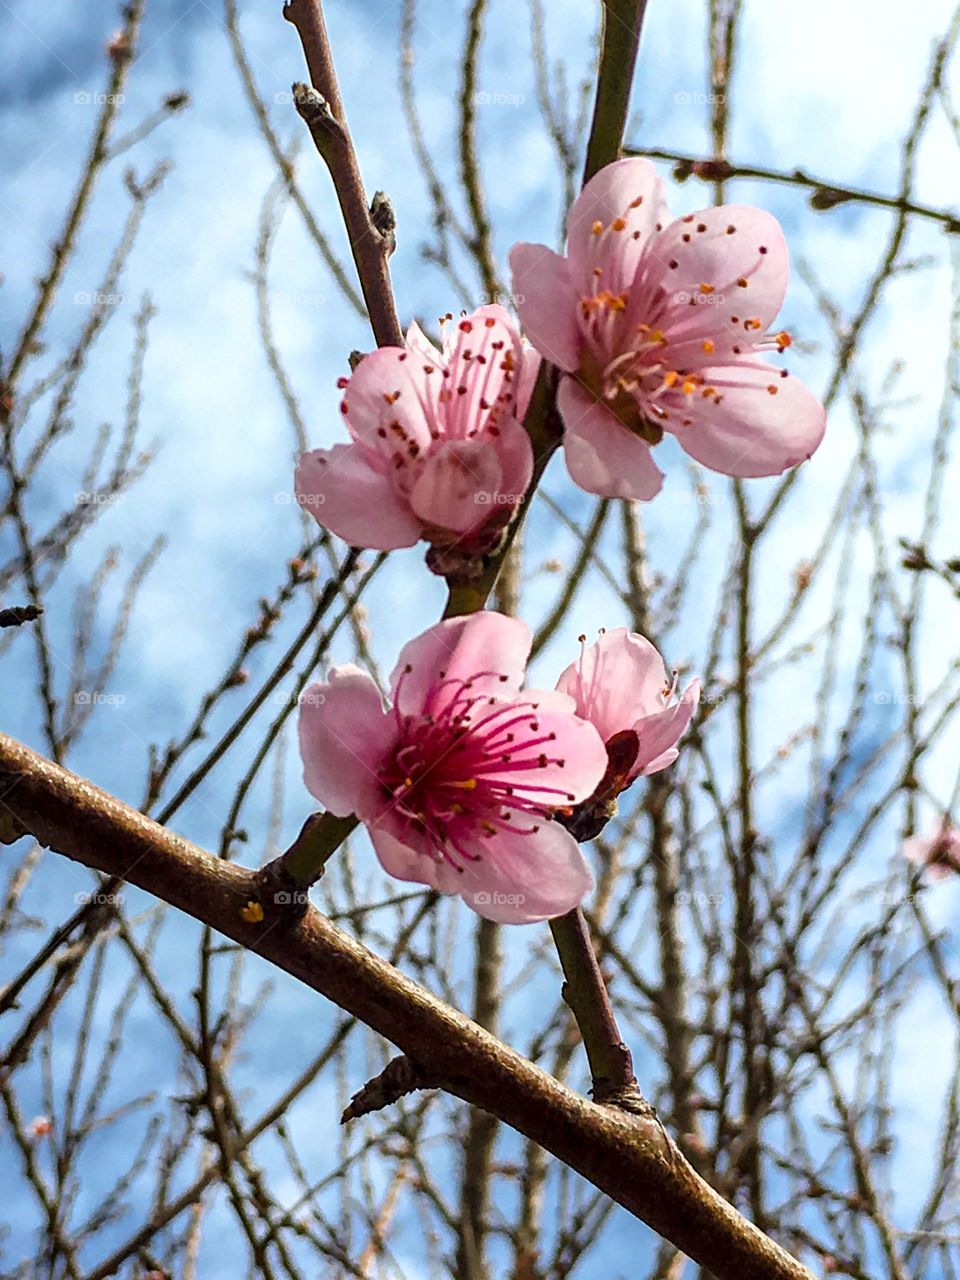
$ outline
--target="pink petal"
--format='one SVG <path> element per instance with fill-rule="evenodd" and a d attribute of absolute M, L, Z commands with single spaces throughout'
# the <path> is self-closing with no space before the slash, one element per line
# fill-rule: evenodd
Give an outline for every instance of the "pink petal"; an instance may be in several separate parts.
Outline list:
<path fill-rule="evenodd" d="M 531 923 L 561 915 L 577 906 L 593 888 L 593 877 L 576 840 L 557 822 L 544 822 L 534 834 L 499 835 L 476 846 L 484 853 L 480 861 L 469 863 L 461 875 L 458 889 L 465 903 L 482 916 L 503 923 Z"/>
<path fill-rule="evenodd" d="M 561 369 L 572 372 L 578 367 L 580 360 L 580 335 L 577 320 L 578 296 L 571 281 L 568 261 L 542 244 L 517 243 L 509 254 L 515 303 L 526 336 L 542 356 Z"/>
<path fill-rule="evenodd" d="M 936 833 L 931 836 L 913 836 L 905 840 L 903 846 L 903 853 L 908 860 L 925 869 L 926 878 L 932 882 L 942 881 L 955 875 L 960 867 L 960 835 L 945 818 Z"/>
<path fill-rule="evenodd" d="M 632 776 L 651 774 L 665 768 L 677 758 L 676 744 L 687 728 L 699 701 L 700 691 L 699 681 L 693 680 L 677 703 L 657 713 L 649 715 L 639 720 L 632 726 L 639 736 L 640 742 L 637 758 Z"/>
<path fill-rule="evenodd" d="M 574 378 L 569 376 L 561 379 L 558 395 L 558 407 L 565 425 L 564 449 L 567 468 L 574 482 L 584 490 L 603 496 L 650 500 L 661 490 L 663 475 L 654 461 L 648 444 L 628 430 L 596 397 Z"/>
<path fill-rule="evenodd" d="M 643 636 L 621 627 L 601 634 L 595 643 L 585 648 L 581 657 L 565 669 L 557 683 L 557 689 L 574 698 L 577 713 L 595 725 L 604 743 L 622 730 L 634 727 L 636 721 L 663 710 L 662 693 L 669 683 L 663 661 L 657 649 Z"/>
<path fill-rule="evenodd" d="M 436 860 L 425 841 L 423 850 L 413 846 L 419 837 L 411 829 L 404 842 L 378 824 L 369 830 L 376 852 L 386 872 L 398 879 L 426 884 L 444 894 L 460 893 L 465 903 L 480 915 L 504 923 L 527 923 L 551 918 L 572 909 L 590 892 L 594 880 L 575 839 L 555 822 L 544 822 L 536 833 L 501 836 L 475 842 L 470 852 L 478 854 L 478 861 L 467 863 L 461 872 L 446 862 Z"/>
<path fill-rule="evenodd" d="M 598 288 L 618 294 L 631 286 L 637 267 L 651 237 L 657 234 L 657 224 L 664 227 L 671 221 L 661 181 L 652 162 L 643 158 L 628 158 L 609 164 L 589 181 L 572 206 L 567 218 L 567 250 L 573 284 L 579 295 L 592 295 Z"/>
<path fill-rule="evenodd" d="M 460 875 L 452 865 L 434 857 L 431 843 L 424 838 L 422 848 L 412 847 L 389 830 L 390 822 L 369 824 L 368 830 L 376 853 L 384 869 L 389 875 L 404 881 L 424 884 L 441 893 L 452 894 L 459 892 Z M 408 839 L 414 842 L 418 840 L 417 832 L 408 827 L 404 832 Z"/>
<path fill-rule="evenodd" d="M 444 682 L 448 699 L 458 680 L 473 679 L 476 692 L 496 692 L 499 696 L 508 697 L 517 692 L 522 684 L 532 640 L 531 630 L 524 621 L 489 610 L 441 621 L 405 645 L 391 677 L 391 688 L 396 706 L 404 714 L 420 712 L 437 685 Z"/>
<path fill-rule="evenodd" d="M 401 431 L 423 451 L 431 444 L 431 429 L 435 421 L 435 404 L 441 378 L 439 352 L 429 357 L 404 348 L 382 347 L 365 356 L 349 380 L 342 403 L 347 425 L 353 438 L 388 458 L 400 451 Z M 431 375 L 425 371 L 429 368 L 435 370 Z"/>
<path fill-rule="evenodd" d="M 540 354 L 528 341 L 522 340 L 521 345 L 522 366 L 517 382 L 516 418 L 522 423 L 526 415 L 532 393 L 537 380 L 542 362 Z"/>
<path fill-rule="evenodd" d="M 491 420 L 498 421 L 515 407 L 523 361 L 520 337 L 507 311 L 500 305 L 487 305 L 449 324 L 444 335 L 444 349 L 448 373 L 443 389 L 447 399 L 440 407 L 444 434 L 451 438 L 468 439 Z"/>
<path fill-rule="evenodd" d="M 413 546 L 421 536 L 420 522 L 394 488 L 389 475 L 380 469 L 381 463 L 378 457 L 359 444 L 333 446 L 330 450 L 318 449 L 302 454 L 296 470 L 295 489 L 297 500 L 319 523 L 352 545 L 380 550 L 389 550 Z"/>
<path fill-rule="evenodd" d="M 419 356 L 422 361 L 442 365 L 442 355 L 424 333 L 417 322 L 413 321 L 409 326 L 405 338 L 405 344 L 410 352 Z"/>
<path fill-rule="evenodd" d="M 669 318 L 657 313 L 654 323 L 669 336 L 668 355 L 675 369 L 690 363 L 679 344 L 684 335 L 697 343 L 708 337 L 721 357 L 730 354 L 733 345 L 750 346 L 757 335 L 767 331 L 781 309 L 788 284 L 789 260 L 785 238 L 777 220 L 763 209 L 733 205 L 706 209 L 676 220 L 657 237 L 642 271 L 643 295 L 649 299 L 660 286 L 672 297 Z M 745 321 L 760 321 L 747 328 Z"/>
<path fill-rule="evenodd" d="M 329 811 L 340 817 L 352 814 L 365 818 L 377 812 L 384 804 L 376 774 L 396 737 L 394 719 L 384 710 L 379 692 L 371 677 L 351 664 L 330 669 L 328 681 L 310 685 L 302 694 L 299 710 L 299 739 L 306 787 Z"/>
<path fill-rule="evenodd" d="M 775 476 L 809 458 L 823 439 L 826 417 L 824 408 L 814 395 L 798 378 L 781 376 L 783 371 L 766 364 L 732 364 L 702 370 L 706 382 L 721 392 L 720 403 L 696 394 L 684 414 L 693 421 L 684 427 L 679 413 L 672 413 L 667 428 L 673 430 L 682 448 L 697 461 L 723 474 L 741 477 Z"/>
<path fill-rule="evenodd" d="M 529 487 L 533 470 L 533 451 L 530 439 L 519 420 L 511 417 L 502 421 L 495 444 L 502 472 L 500 491 L 501 497 L 509 499 L 513 504 L 521 502 Z"/>
<path fill-rule="evenodd" d="M 486 521 L 495 510 L 502 477 L 501 467 L 493 444 L 478 440 L 455 440 L 440 443 L 427 458 L 411 492 L 410 499 L 413 510 L 423 525 L 463 533 Z"/>
<path fill-rule="evenodd" d="M 578 803 L 592 795 L 606 770 L 607 755 L 603 740 L 593 724 L 566 711 L 553 710 L 555 694 L 528 690 L 523 692 L 521 706 L 535 705 L 536 710 L 526 712 L 525 723 L 514 730 L 515 740 L 510 746 L 510 760 L 503 765 L 489 768 L 484 775 L 489 779 L 500 779 L 506 784 L 513 784 L 524 796 L 539 802 L 538 790 L 542 788 L 543 804 L 550 807 L 564 807 Z M 524 749 L 523 738 L 530 732 L 534 740 L 550 739 Z M 538 763 L 534 769 L 517 768 L 526 761 Z M 528 725 L 533 720 L 537 727 L 533 731 Z"/>

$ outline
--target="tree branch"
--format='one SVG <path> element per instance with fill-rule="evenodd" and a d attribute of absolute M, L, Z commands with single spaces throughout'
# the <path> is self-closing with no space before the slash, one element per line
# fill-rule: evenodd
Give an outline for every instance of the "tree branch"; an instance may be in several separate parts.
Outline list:
<path fill-rule="evenodd" d="M 141 887 L 267 959 L 362 1020 L 428 1069 L 447 1091 L 486 1110 L 547 1149 L 722 1280 L 812 1280 L 812 1274 L 749 1223 L 697 1176 L 654 1120 L 590 1102 L 565 1087 L 356 942 L 312 908 L 297 922 L 282 914 L 251 924 L 243 911 L 257 889 L 257 873 L 216 858 L 113 797 L 6 736 L 0 734 L 0 804 L 14 831 L 19 828 L 70 858 Z"/>
<path fill-rule="evenodd" d="M 331 175 L 350 243 L 370 321 L 378 346 L 402 346 L 403 338 L 392 290 L 388 262 L 394 244 L 392 229 L 386 232 L 378 228 L 372 217 L 346 118 L 320 0 L 287 0 L 283 16 L 294 25 L 301 39 L 313 87 L 293 86 L 296 104 Z"/>

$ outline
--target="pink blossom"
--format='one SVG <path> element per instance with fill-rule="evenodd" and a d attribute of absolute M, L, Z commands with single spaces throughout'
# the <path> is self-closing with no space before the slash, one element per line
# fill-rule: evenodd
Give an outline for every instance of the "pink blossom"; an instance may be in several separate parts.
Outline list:
<path fill-rule="evenodd" d="M 678 700 L 674 699 L 676 681 L 669 681 L 662 658 L 655 647 L 641 635 L 619 628 L 602 633 L 595 643 L 587 648 L 583 637 L 580 658 L 564 670 L 557 684 L 557 689 L 573 698 L 577 713 L 595 726 L 606 745 L 617 739 L 619 790 L 638 778 L 666 768 L 678 757 L 677 743 L 687 727 L 699 700 L 700 684 L 694 679 Z"/>
<path fill-rule="evenodd" d="M 306 689 L 300 708 L 300 743 L 307 789 L 335 815 L 356 814 L 366 826 L 384 870 L 397 878 L 426 884 L 443 893 L 458 893 L 477 913 L 498 921 L 520 923 L 553 917 L 574 908 L 591 888 L 592 877 L 575 839 L 553 816 L 589 797 L 604 774 L 607 753 L 595 727 L 574 714 L 572 699 L 557 692 L 521 691 L 532 636 L 524 622 L 490 611 L 438 623 L 405 646 L 391 678 L 391 707 L 385 709 L 373 679 L 353 665 L 332 668 L 328 680 Z"/>
<path fill-rule="evenodd" d="M 659 492 L 663 478 L 651 451 L 668 430 L 690 456 L 713 470 L 738 477 L 774 476 L 810 457 L 822 439 L 826 417 L 822 405 L 801 382 L 760 358 L 762 352 L 784 350 L 792 342 L 788 333 L 767 334 L 784 300 L 788 277 L 788 253 L 780 226 L 770 213 L 746 206 L 721 206 L 672 220 L 653 164 L 640 158 L 619 160 L 600 171 L 586 186 L 568 213 L 566 257 L 537 244 L 516 244 L 510 256 L 517 307 L 527 336 L 539 352 L 562 371 L 557 403 L 565 425 L 565 457 L 571 476 L 582 489 L 605 496 L 650 499 Z"/>
<path fill-rule="evenodd" d="M 381 347 L 363 358 L 352 377 L 340 381 L 346 391 L 340 408 L 353 442 L 303 453 L 296 470 L 296 499 L 319 523 L 354 545 L 382 550 L 413 546 L 420 538 L 442 547 L 458 546 L 465 554 L 481 554 L 490 549 L 526 492 L 532 473 L 532 448 L 521 422 L 540 357 L 523 345 L 507 311 L 493 304 L 455 321 L 449 316 L 444 323 L 443 351 L 436 350 L 416 324 L 410 326 L 404 347 Z"/>
<path fill-rule="evenodd" d="M 960 872 L 960 831 L 952 827 L 946 817 L 933 835 L 924 837 L 914 836 L 904 841 L 903 854 L 907 859 L 925 870 L 927 877 L 932 881 L 940 881 Z"/>

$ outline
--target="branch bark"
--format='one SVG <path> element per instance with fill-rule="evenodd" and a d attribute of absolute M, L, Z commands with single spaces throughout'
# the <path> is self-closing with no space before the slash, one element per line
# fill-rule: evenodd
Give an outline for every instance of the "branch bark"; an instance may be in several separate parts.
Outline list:
<path fill-rule="evenodd" d="M 419 1063 L 427 1065 L 448 1092 L 487 1111 L 551 1152 L 721 1280 L 814 1280 L 811 1273 L 746 1220 L 699 1178 L 654 1120 L 590 1102 L 565 1087 L 369 951 L 311 907 L 299 922 L 282 912 L 251 924 L 246 906 L 256 893 L 257 873 L 215 857 L 94 786 L 6 736 L 0 734 L 0 802 L 13 830 L 24 830 L 71 859 L 139 886 L 258 954 L 364 1021 Z"/>
<path fill-rule="evenodd" d="M 308 125 L 315 144 L 330 172 L 349 239 L 372 329 L 379 346 L 403 346 L 403 336 L 396 310 L 388 263 L 394 244 L 392 231 L 379 228 L 372 217 L 346 118 L 320 0 L 289 0 L 284 9 L 284 16 L 296 29 L 300 37 L 314 90 L 301 93 L 302 86 L 294 86 L 297 109 Z"/>

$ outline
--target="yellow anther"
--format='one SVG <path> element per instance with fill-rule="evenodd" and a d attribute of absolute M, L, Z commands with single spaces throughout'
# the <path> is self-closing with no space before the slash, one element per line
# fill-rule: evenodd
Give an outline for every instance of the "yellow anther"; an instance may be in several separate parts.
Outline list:
<path fill-rule="evenodd" d="M 603 225 L 601 221 L 598 220 L 593 223 L 592 228 L 592 234 L 596 235 L 600 235 L 603 230 Z"/>
<path fill-rule="evenodd" d="M 699 286 L 699 292 L 706 294 L 711 294 L 715 291 L 715 287 L 711 284 L 702 281 Z"/>
<path fill-rule="evenodd" d="M 674 371 L 668 371 L 664 376 L 663 381 L 663 385 L 668 388 L 674 387 L 680 380 L 680 376 L 678 372 Z"/>
<path fill-rule="evenodd" d="M 262 922 L 264 918 L 264 911 L 262 905 L 258 902 L 254 900 L 248 900 L 240 912 L 241 916 L 247 923 L 254 924 Z"/>
<path fill-rule="evenodd" d="M 714 343 L 708 339 L 702 340 L 701 347 L 702 351 L 707 354 L 712 354 L 715 349 Z"/>
<path fill-rule="evenodd" d="M 618 232 L 624 230 L 626 226 L 625 218 L 619 217 L 612 222 L 611 227 L 613 230 Z"/>

